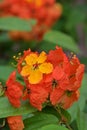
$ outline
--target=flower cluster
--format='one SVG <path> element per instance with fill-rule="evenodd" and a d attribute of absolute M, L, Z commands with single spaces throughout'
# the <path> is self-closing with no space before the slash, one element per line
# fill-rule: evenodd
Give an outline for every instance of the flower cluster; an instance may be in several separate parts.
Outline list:
<path fill-rule="evenodd" d="M 26 51 L 24 51 L 23 55 L 19 57 L 19 60 L 17 57 L 17 68 L 18 72 L 22 77 L 25 84 L 24 92 L 23 90 L 23 86 L 15 80 L 15 72 L 12 73 L 8 80 L 6 84 L 7 87 L 6 94 L 11 103 L 16 107 L 19 107 L 20 105 L 20 98 L 24 100 L 28 99 L 30 104 L 36 108 L 41 111 L 44 103 L 45 104 L 48 103 L 53 106 L 57 106 L 67 109 L 73 104 L 73 102 L 77 101 L 79 97 L 79 88 L 80 88 L 84 72 L 84 65 L 80 63 L 79 59 L 75 55 L 65 56 L 67 55 L 63 52 L 62 48 L 57 46 L 55 50 L 51 50 L 48 54 L 43 51 L 40 53 L 36 52 L 32 52 L 30 49 Z M 16 99 L 16 103 L 15 101 Z"/>
<path fill-rule="evenodd" d="M 11 104 L 13 104 L 14 107 L 20 107 L 20 100 L 23 94 L 22 90 L 23 92 L 23 86 L 17 81 L 16 80 L 16 71 L 15 71 L 13 72 L 12 72 L 10 76 L 9 77 L 9 78 L 6 83 L 6 86 L 7 88 L 5 93 L 9 100 Z"/>
<path fill-rule="evenodd" d="M 3 0 L 3 1 L 0 5 L 0 17 L 7 16 L 16 16 L 27 20 L 28 19 L 32 19 L 32 18 L 37 20 L 37 22 L 36 26 L 32 27 L 32 31 L 30 32 L 24 32 L 12 31 L 9 33 L 12 38 L 17 39 L 33 40 L 34 39 L 38 40 L 42 39 L 43 34 L 50 28 L 57 19 L 61 16 L 62 10 L 62 6 L 58 3 L 55 2 L 55 0 Z"/>
<path fill-rule="evenodd" d="M 7 120 L 8 124 L 10 128 L 10 130 L 23 130 L 24 126 L 22 118 L 22 116 L 10 116 L 12 117 L 8 117 Z"/>

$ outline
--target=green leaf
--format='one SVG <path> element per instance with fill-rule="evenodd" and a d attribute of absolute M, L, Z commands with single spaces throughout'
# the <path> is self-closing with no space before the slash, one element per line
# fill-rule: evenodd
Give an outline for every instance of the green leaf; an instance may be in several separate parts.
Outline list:
<path fill-rule="evenodd" d="M 86 13 L 85 6 L 81 5 L 82 6 L 77 6 L 73 8 L 70 12 L 70 15 L 68 15 L 67 24 L 66 25 L 66 29 L 70 29 L 76 27 L 78 25 L 83 23 L 84 22 L 85 22 L 87 16 Z M 76 19 L 75 20 L 75 18 L 76 18 Z"/>
<path fill-rule="evenodd" d="M 42 111 L 45 113 L 52 114 L 56 116 L 59 120 L 62 120 L 62 118 L 65 119 L 66 122 L 69 123 L 70 123 L 71 119 L 71 117 L 68 111 L 67 111 L 62 108 L 58 108 L 60 109 L 56 108 L 56 109 L 53 107 L 46 106 Z"/>
<path fill-rule="evenodd" d="M 53 124 L 49 124 L 51 125 L 47 125 L 37 130 L 68 130 L 68 129 L 62 126 Z"/>
<path fill-rule="evenodd" d="M 0 80 L 7 80 L 7 79 L 12 71 L 14 70 L 12 67 L 8 66 L 0 66 Z"/>
<path fill-rule="evenodd" d="M 0 43 L 6 42 L 11 40 L 10 39 L 10 38 L 8 34 L 1 33 L 0 36 Z"/>
<path fill-rule="evenodd" d="M 13 71 L 16 71 L 16 69 L 8 65 L 7 66 L 3 65 L 5 66 L 0 66 L 0 82 L 2 82 L 2 85 L 6 85 L 5 84 L 8 78 Z M 22 77 L 17 73 L 16 77 L 17 76 L 16 80 L 17 78 L 17 82 L 18 80 L 21 84 L 25 85 L 24 84 Z"/>
<path fill-rule="evenodd" d="M 42 112 L 49 114 L 53 114 L 54 115 L 60 120 L 61 120 L 61 116 L 60 115 L 56 110 L 55 108 L 50 106 L 45 106 L 47 107 L 43 108 Z"/>
<path fill-rule="evenodd" d="M 87 90 L 86 92 L 87 86 L 87 73 L 85 73 L 83 78 L 81 87 L 80 90 L 82 96 L 83 94 L 86 99 L 87 97 Z"/>
<path fill-rule="evenodd" d="M 54 123 L 52 124 L 57 124 L 58 122 L 58 118 L 55 116 L 51 114 L 47 114 L 40 112 L 36 112 L 38 113 L 34 113 L 36 114 L 32 117 L 24 120 L 25 130 L 37 130 L 43 126 L 46 125 L 51 124 Z"/>
<path fill-rule="evenodd" d="M 41 44 L 41 50 L 42 48 L 45 49 L 50 49 L 48 50 L 53 49 L 50 47 L 57 46 L 55 45 L 61 46 L 72 51 L 76 53 L 80 52 L 79 51 L 78 47 L 73 39 L 69 36 L 63 33 L 56 31 L 51 31 L 47 32 L 44 36 L 43 41 L 44 39 L 46 43 L 46 41 L 49 42 L 49 43 L 44 44 L 44 42 L 42 46 Z"/>
<path fill-rule="evenodd" d="M 15 31 L 31 31 L 32 30 L 32 26 L 36 24 L 36 20 L 30 19 L 31 20 L 26 20 L 16 17 L 4 17 L 0 18 L 0 30 L 5 30 L 10 31 L 8 30 Z"/>
<path fill-rule="evenodd" d="M 83 111 L 80 111 L 79 107 L 78 109 L 77 115 L 76 119 L 78 130 L 87 130 L 87 114 L 82 112 Z"/>
<path fill-rule="evenodd" d="M 16 108 L 11 105 L 8 100 L 7 97 L 0 97 L 0 118 L 4 118 L 10 116 L 23 115 L 24 114 L 31 113 L 36 111 L 36 109 L 30 105 L 28 101 L 27 102 L 23 102 L 20 108 Z"/>
<path fill-rule="evenodd" d="M 86 92 L 87 86 L 87 72 L 84 76 L 80 90 L 80 97 L 77 103 L 76 101 L 72 106 L 72 107 L 68 109 L 69 112 L 72 118 L 72 122 L 75 118 L 76 119 L 77 114 L 78 110 L 79 107 L 80 111 L 83 111 L 85 107 L 85 103 L 87 99 L 87 90 Z"/>

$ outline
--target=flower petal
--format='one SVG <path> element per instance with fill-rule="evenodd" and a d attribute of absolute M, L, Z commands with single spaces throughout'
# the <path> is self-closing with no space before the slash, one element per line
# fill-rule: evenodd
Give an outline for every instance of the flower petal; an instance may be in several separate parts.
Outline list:
<path fill-rule="evenodd" d="M 78 90 L 76 91 L 71 92 L 71 95 L 69 95 L 65 92 L 66 93 L 62 96 L 61 97 L 58 101 L 59 105 L 60 103 L 64 109 L 66 109 L 70 108 L 73 103 L 78 100 L 79 96 L 80 95 Z"/>
<path fill-rule="evenodd" d="M 10 75 L 8 80 L 6 82 L 7 87 L 8 86 L 13 83 L 16 79 L 16 71 L 13 71 Z"/>
<path fill-rule="evenodd" d="M 28 65 L 26 66 L 24 66 L 21 71 L 21 75 L 24 76 L 28 76 L 29 75 L 31 71 L 31 67 Z"/>
<path fill-rule="evenodd" d="M 63 79 L 63 78 L 65 74 L 62 68 L 57 66 L 57 68 L 56 66 L 53 72 L 53 78 L 57 80 L 59 80 Z"/>
<path fill-rule="evenodd" d="M 47 100 L 48 96 L 48 92 L 41 86 L 38 85 L 36 86 L 37 85 L 33 86 L 32 85 L 33 89 L 31 88 L 30 97 L 29 98 L 30 104 L 36 108 L 41 111 L 42 107 L 42 104 Z"/>
<path fill-rule="evenodd" d="M 44 51 L 42 52 L 41 52 L 37 60 L 38 63 L 42 63 L 45 62 L 46 58 L 47 59 L 46 53 Z"/>
<path fill-rule="evenodd" d="M 38 56 L 37 54 L 31 54 L 27 56 L 26 56 L 25 60 L 28 65 L 32 65 L 36 64 Z"/>
<path fill-rule="evenodd" d="M 29 81 L 31 84 L 35 84 L 39 83 L 42 79 L 43 77 L 42 73 L 38 70 L 33 70 L 35 71 L 32 71 L 29 77 L 28 76 Z"/>
<path fill-rule="evenodd" d="M 44 63 L 39 66 L 39 70 L 43 73 L 44 73 L 48 74 L 52 72 L 53 68 L 53 65 L 50 63 L 45 63 L 47 62 Z"/>
<path fill-rule="evenodd" d="M 65 91 L 60 88 L 57 88 L 53 89 L 53 90 L 50 95 L 50 100 L 52 104 L 52 105 L 56 105 L 64 93 L 64 92 Z"/>
<path fill-rule="evenodd" d="M 11 117 L 7 117 L 7 121 L 10 128 L 10 130 L 23 130 L 24 128 L 23 119 L 22 121 L 22 116 L 9 116 Z"/>

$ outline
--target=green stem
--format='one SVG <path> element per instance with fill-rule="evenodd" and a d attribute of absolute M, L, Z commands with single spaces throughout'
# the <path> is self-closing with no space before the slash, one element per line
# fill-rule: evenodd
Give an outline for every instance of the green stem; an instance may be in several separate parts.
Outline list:
<path fill-rule="evenodd" d="M 4 119 L 2 124 L 0 124 L 0 128 L 4 127 L 5 125 L 5 119 Z"/>
<path fill-rule="evenodd" d="M 70 126 L 66 120 L 66 116 L 65 118 L 64 115 L 63 116 L 59 107 L 54 107 L 59 114 L 60 114 L 61 118 L 61 123 L 65 124 L 65 125 L 69 130 L 73 130 Z"/>

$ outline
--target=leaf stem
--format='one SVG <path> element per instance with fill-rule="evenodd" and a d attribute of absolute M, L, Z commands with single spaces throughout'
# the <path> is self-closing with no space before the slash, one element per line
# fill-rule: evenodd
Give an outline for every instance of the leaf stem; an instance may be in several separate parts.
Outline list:
<path fill-rule="evenodd" d="M 65 125 L 69 130 L 73 130 L 70 126 L 68 122 L 67 121 L 66 117 L 62 114 L 60 108 L 56 106 L 57 107 L 54 107 L 59 114 L 60 114 L 61 118 L 60 124 L 61 123 L 65 124 Z"/>

